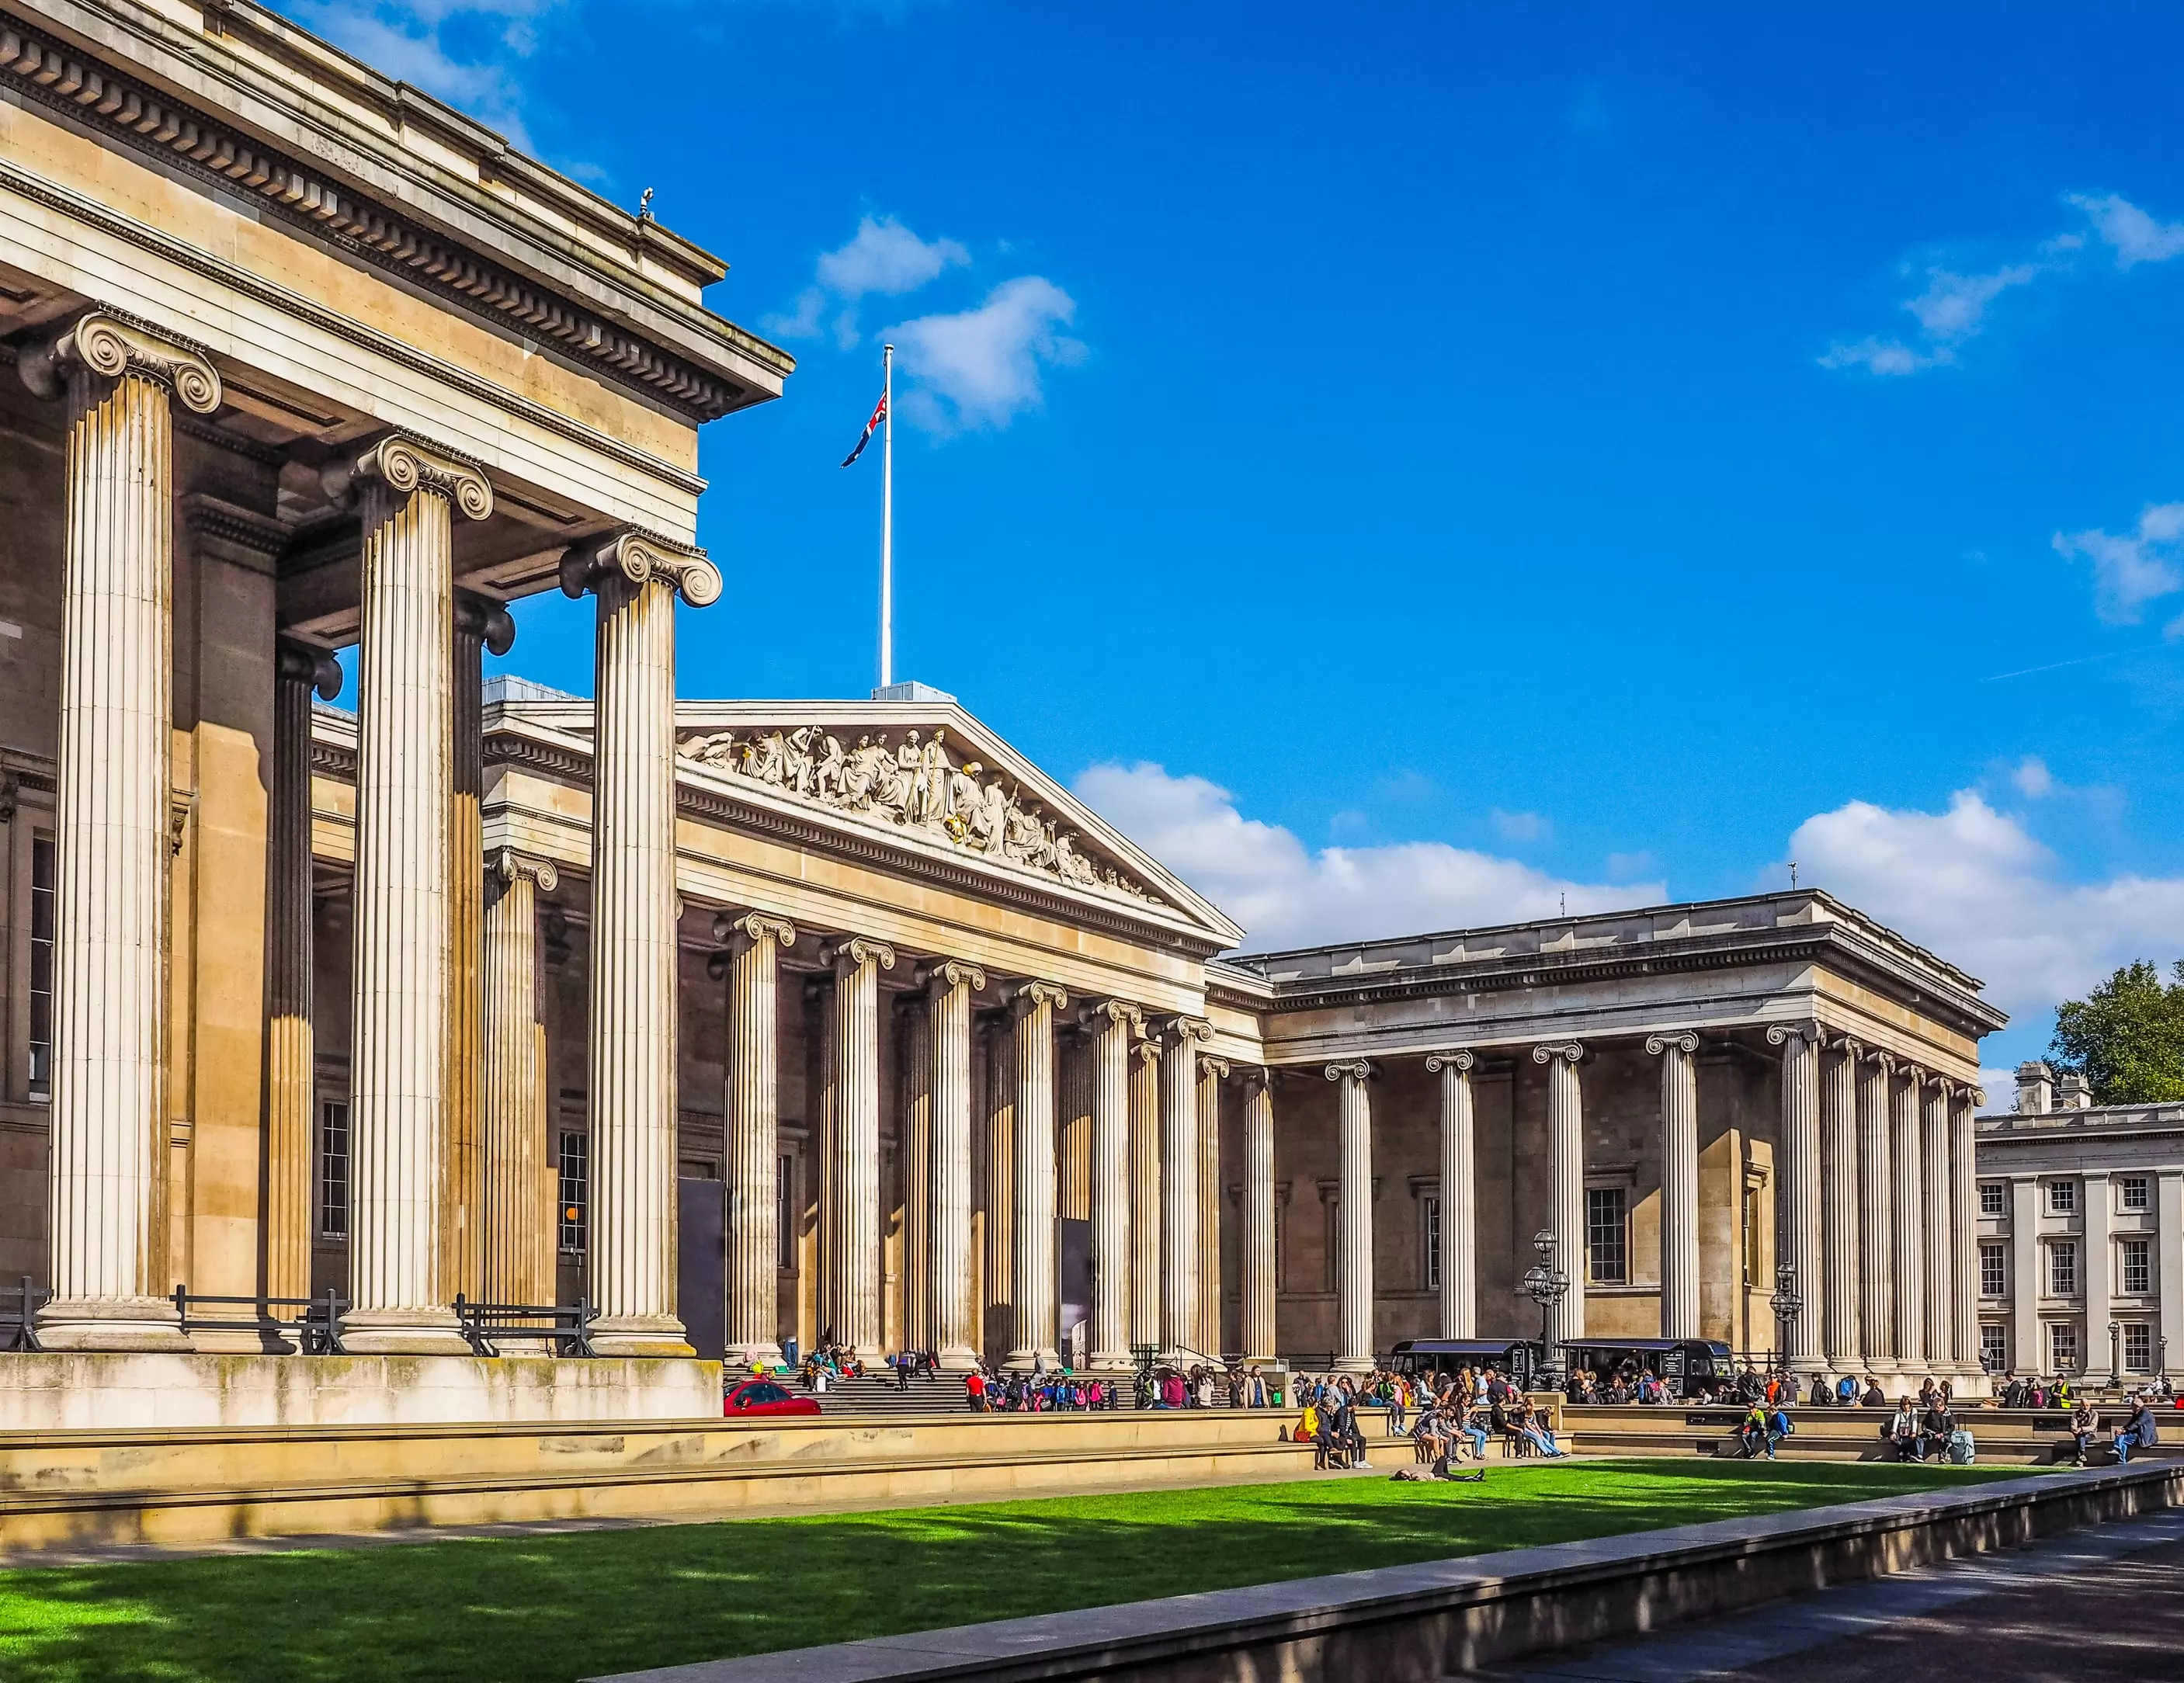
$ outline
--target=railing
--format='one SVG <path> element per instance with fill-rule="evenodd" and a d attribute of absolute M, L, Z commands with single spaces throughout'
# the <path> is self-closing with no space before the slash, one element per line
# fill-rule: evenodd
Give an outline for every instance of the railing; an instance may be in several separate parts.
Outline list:
<path fill-rule="evenodd" d="M 572 1306 L 475 1303 L 459 1293 L 453 1303 L 460 1331 L 476 1355 L 499 1357 L 499 1343 L 510 1340 L 537 1340 L 548 1344 L 553 1355 L 596 1357 L 590 1336 L 599 1314 L 585 1298 Z"/>
<path fill-rule="evenodd" d="M 171 1295 L 181 1332 L 216 1331 L 251 1332 L 270 1337 L 293 1337 L 300 1352 L 309 1355 L 342 1354 L 339 1320 L 349 1304 L 331 1290 L 316 1298 L 226 1296 L 189 1292 L 186 1285 L 179 1283 Z M 216 1309 L 245 1307 L 255 1312 L 248 1317 L 203 1314 L 205 1307 Z M 297 1311 L 292 1315 L 276 1312 L 283 1309 Z"/>
<path fill-rule="evenodd" d="M 21 1275 L 20 1285 L 0 1287 L 0 1332 L 8 1335 L 3 1349 L 16 1351 L 37 1351 L 42 1349 L 36 1335 L 35 1324 L 37 1307 L 52 1299 L 51 1291 L 35 1284 L 31 1275 Z M 14 1306 L 12 1315 L 4 1306 L 12 1299 Z"/>

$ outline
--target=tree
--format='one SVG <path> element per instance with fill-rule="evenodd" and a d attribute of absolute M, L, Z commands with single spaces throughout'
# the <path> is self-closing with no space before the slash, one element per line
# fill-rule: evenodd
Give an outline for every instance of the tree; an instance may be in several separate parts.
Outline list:
<path fill-rule="evenodd" d="M 2085 1075 L 2098 1105 L 2154 1103 L 2184 1100 L 2184 960 L 2173 965 L 2173 979 L 2165 984 L 2156 965 L 2142 960 L 2117 971 L 2082 1000 L 2069 1000 L 2059 1006 L 2050 1050 L 2058 1067 Z"/>

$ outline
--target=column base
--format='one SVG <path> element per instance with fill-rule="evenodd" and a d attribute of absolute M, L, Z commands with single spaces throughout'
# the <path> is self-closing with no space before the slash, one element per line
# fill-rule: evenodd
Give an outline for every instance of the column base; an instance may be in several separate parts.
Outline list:
<path fill-rule="evenodd" d="M 36 1313 L 36 1333 L 42 1347 L 53 1351 L 191 1351 L 192 1341 L 181 1330 L 173 1303 L 162 1297 L 131 1296 L 107 1298 L 52 1299 Z"/>
<path fill-rule="evenodd" d="M 782 1365 L 784 1360 L 783 1351 L 778 1345 L 772 1343 L 727 1347 L 722 1357 L 724 1370 L 732 1374 L 747 1374 L 755 1367 L 762 1366 L 770 1369 Z"/>
<path fill-rule="evenodd" d="M 685 1325 L 675 1316 L 621 1315 L 599 1318 L 593 1324 L 591 1344 L 601 1357 L 690 1357 L 695 1355 L 694 1348 L 687 1341 Z"/>
<path fill-rule="evenodd" d="M 1036 1349 L 1022 1349 L 1011 1351 L 1002 1364 L 1006 1371 L 1030 1373 L 1042 1368 L 1049 1373 L 1059 1372 L 1062 1363 L 1059 1351 L 1051 1346 Z"/>
<path fill-rule="evenodd" d="M 340 1340 L 343 1352 L 359 1355 L 471 1355 L 471 1348 L 450 1309 L 355 1310 L 342 1318 Z"/>
<path fill-rule="evenodd" d="M 978 1352 L 966 1343 L 950 1346 L 943 1345 L 934 1351 L 935 1363 L 940 1372 L 954 1374 L 967 1374 L 981 1364 Z"/>
<path fill-rule="evenodd" d="M 1338 1356 L 1330 1371 L 1344 1374 L 1367 1374 L 1374 1370 L 1375 1364 L 1372 1356 Z"/>

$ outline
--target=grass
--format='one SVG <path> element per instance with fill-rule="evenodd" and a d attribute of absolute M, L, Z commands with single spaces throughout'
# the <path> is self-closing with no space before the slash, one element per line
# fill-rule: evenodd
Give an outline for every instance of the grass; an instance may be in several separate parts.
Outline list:
<path fill-rule="evenodd" d="M 0 1573 L 0 1677 L 18 1683 L 382 1683 L 388 1680 L 502 1680 L 554 1683 L 618 1671 L 1845 1502 L 1986 1477 L 2022 1476 L 2022 1469 L 1967 1470 L 1875 1464 L 1610 1462 L 1491 1468 L 1484 1485 L 1412 1485 L 1355 1479 L 588 1532 L 124 1563 Z"/>

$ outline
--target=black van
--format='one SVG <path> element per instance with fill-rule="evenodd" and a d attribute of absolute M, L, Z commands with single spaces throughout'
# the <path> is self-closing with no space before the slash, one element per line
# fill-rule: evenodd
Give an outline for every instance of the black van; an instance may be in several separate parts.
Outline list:
<path fill-rule="evenodd" d="M 1626 1339 L 1578 1340 L 1559 1346 L 1566 1375 L 1589 1369 L 1603 1385 L 1618 1372 L 1630 1370 L 1653 1373 L 1660 1378 L 1673 1399 L 1680 1401 L 1693 1396 L 1700 1387 L 1734 1377 L 1733 1353 L 1726 1344 L 1706 1340 Z"/>
<path fill-rule="evenodd" d="M 1393 1370 L 1412 1379 L 1429 1379 L 1441 1373 L 1453 1374 L 1467 1366 L 1474 1370 L 1491 1365 L 1509 1376 L 1520 1389 L 1529 1389 L 1540 1363 L 1537 1341 L 1519 1340 L 1471 1339 L 1466 1340 L 1407 1340 L 1395 1344 L 1390 1356 Z"/>

